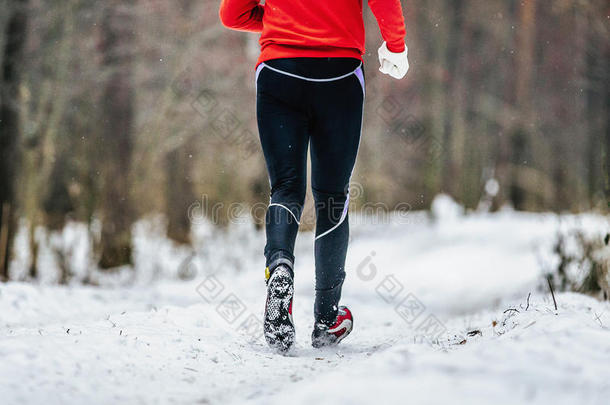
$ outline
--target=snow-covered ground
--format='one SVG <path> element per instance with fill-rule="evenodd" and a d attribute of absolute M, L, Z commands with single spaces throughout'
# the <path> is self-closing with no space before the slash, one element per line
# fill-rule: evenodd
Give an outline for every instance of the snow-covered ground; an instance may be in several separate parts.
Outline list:
<path fill-rule="evenodd" d="M 18 283 L 0 285 L 0 402 L 7 404 L 28 403 L 75 404 L 136 403 L 200 403 L 355 404 L 378 403 L 607 404 L 610 397 L 610 304 L 574 293 L 557 294 L 557 311 L 548 292 L 539 289 L 541 268 L 552 261 L 551 246 L 558 229 L 575 226 L 600 233 L 609 225 L 604 218 L 592 215 L 564 216 L 507 212 L 461 216 L 446 207 L 437 209 L 435 222 L 422 212 L 388 217 L 377 223 L 369 218 L 352 215 L 352 237 L 343 302 L 351 307 L 355 317 L 355 332 L 335 349 L 315 350 L 308 344 L 312 326 L 313 284 L 312 234 L 300 233 L 297 247 L 295 317 L 297 332 L 296 348 L 286 357 L 270 352 L 259 335 L 264 301 L 263 261 L 259 254 L 264 237 L 246 225 L 236 226 L 191 263 L 198 274 L 192 281 L 160 281 L 119 288 L 37 285 Z M 175 253 L 150 236 L 139 241 L 140 266 L 158 267 L 178 266 L 182 259 L 167 256 Z M 234 258 L 236 251 L 243 251 L 243 257 Z"/>

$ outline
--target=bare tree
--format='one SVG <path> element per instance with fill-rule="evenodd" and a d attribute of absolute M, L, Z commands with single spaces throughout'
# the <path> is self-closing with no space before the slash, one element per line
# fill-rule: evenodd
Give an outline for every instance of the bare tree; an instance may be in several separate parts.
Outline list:
<path fill-rule="evenodd" d="M 167 191 L 166 212 L 168 223 L 167 236 L 171 239 L 178 243 L 187 245 L 191 243 L 190 232 L 190 222 L 187 214 L 189 206 L 194 202 L 194 193 L 192 189 L 191 165 L 192 159 L 192 142 L 183 145 L 169 152 L 166 157 L 167 171 Z"/>
<path fill-rule="evenodd" d="M 134 210 L 131 203 L 129 177 L 133 146 L 134 106 L 134 93 L 132 85 L 132 68 L 134 33 L 133 8 L 134 0 L 114 0 L 106 2 L 102 21 L 100 47 L 104 79 L 101 109 L 99 153 L 103 158 L 99 163 L 102 179 L 100 209 L 102 223 L 99 266 L 104 269 L 111 268 L 132 263 L 131 227 L 133 223 Z"/>
<path fill-rule="evenodd" d="M 3 52 L 0 81 L 0 279 L 8 279 L 8 270 L 11 248 L 16 226 L 16 211 L 14 181 L 17 172 L 18 158 L 18 141 L 20 132 L 19 113 L 19 95 L 20 73 L 22 66 L 22 56 L 27 29 L 27 0 L 13 0 L 9 2 L 11 12 L 5 30 L 5 43 Z"/>

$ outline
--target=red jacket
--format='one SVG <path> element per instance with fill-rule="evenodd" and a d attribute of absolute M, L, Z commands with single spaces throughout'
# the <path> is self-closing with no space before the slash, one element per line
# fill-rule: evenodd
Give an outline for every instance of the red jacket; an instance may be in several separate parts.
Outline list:
<path fill-rule="evenodd" d="M 272 59 L 290 57 L 354 57 L 360 59 L 365 50 L 365 35 L 362 11 L 362 0 L 266 0 L 265 5 L 259 4 L 259 0 L 222 0 L 220 8 L 220 19 L 226 27 L 243 31 L 262 32 L 260 39 L 261 51 L 258 63 Z M 393 52 L 402 52 L 405 47 L 405 27 L 400 0 L 367 0 L 378 22 L 383 39 L 387 42 L 388 49 Z"/>

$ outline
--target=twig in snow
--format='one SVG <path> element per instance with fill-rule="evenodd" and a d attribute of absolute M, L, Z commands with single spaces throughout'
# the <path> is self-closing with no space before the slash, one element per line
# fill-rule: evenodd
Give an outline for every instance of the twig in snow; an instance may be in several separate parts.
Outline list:
<path fill-rule="evenodd" d="M 527 311 L 529 307 L 530 304 L 529 300 L 530 300 L 531 293 L 532 292 L 528 293 L 527 301 L 527 305 L 525 311 Z"/>
<path fill-rule="evenodd" d="M 596 320 L 601 324 L 599 325 L 603 327 L 603 325 L 601 320 L 600 318 L 602 314 L 603 316 L 603 313 L 598 315 L 597 313 L 594 314 L 596 315 L 595 320 Z"/>
<path fill-rule="evenodd" d="M 482 336 L 482 332 L 481 331 L 477 329 L 478 330 L 474 330 L 467 332 L 467 336 L 472 337 L 478 335 Z"/>
<path fill-rule="evenodd" d="M 506 309 L 503 313 L 507 313 L 509 311 L 514 311 L 518 313 L 520 313 L 518 312 L 520 311 L 515 308 L 510 308 Z"/>
<path fill-rule="evenodd" d="M 550 277 L 547 277 L 547 282 L 552 295 L 553 300 L 555 309 L 556 311 L 558 310 L 557 303 L 555 297 L 553 288 L 551 282 Z"/>
<path fill-rule="evenodd" d="M 110 320 L 110 315 L 108 315 L 106 319 L 108 321 L 111 323 L 113 328 L 117 326 L 116 325 L 113 321 Z"/>

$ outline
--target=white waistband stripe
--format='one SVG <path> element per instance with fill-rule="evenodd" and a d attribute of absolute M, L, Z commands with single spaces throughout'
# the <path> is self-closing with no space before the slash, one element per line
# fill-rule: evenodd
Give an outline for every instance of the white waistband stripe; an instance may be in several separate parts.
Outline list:
<path fill-rule="evenodd" d="M 362 68 L 362 63 L 353 71 L 343 75 L 335 77 L 323 79 L 319 79 L 311 78 L 290 73 L 270 66 L 262 62 L 258 67 L 256 77 L 259 75 L 261 70 L 265 67 L 271 70 L 284 75 L 291 77 L 297 78 L 303 80 L 314 82 L 329 82 L 339 80 L 348 77 L 353 74 L 357 74 L 358 70 Z"/>

